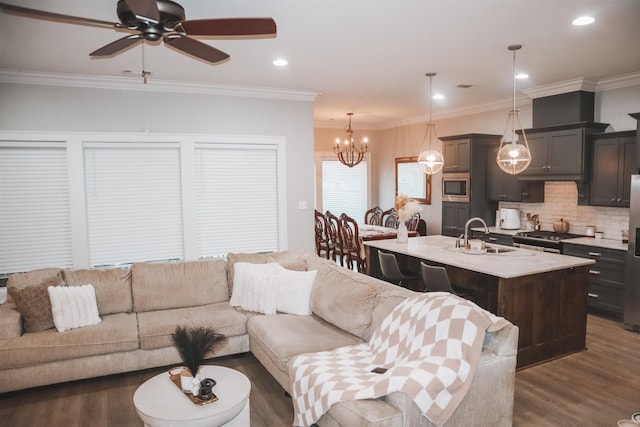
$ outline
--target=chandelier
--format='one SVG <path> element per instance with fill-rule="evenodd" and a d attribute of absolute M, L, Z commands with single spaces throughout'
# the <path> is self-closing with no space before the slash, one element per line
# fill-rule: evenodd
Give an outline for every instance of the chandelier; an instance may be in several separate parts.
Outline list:
<path fill-rule="evenodd" d="M 432 89 L 432 77 L 436 75 L 436 73 L 431 72 L 426 74 L 429 78 L 429 118 L 423 139 L 421 150 L 418 157 L 418 166 L 421 171 L 428 175 L 436 174 L 441 171 L 444 165 L 444 160 L 442 152 L 437 148 L 441 146 L 441 142 L 438 138 L 435 129 L 435 125 L 432 121 L 431 111 Z"/>
<path fill-rule="evenodd" d="M 355 142 L 353 136 L 353 131 L 351 127 L 351 119 L 353 112 L 347 113 L 349 120 L 348 126 L 345 129 L 347 135 L 346 139 L 342 142 L 339 137 L 335 140 L 334 151 L 338 156 L 339 161 L 343 164 L 351 168 L 360 163 L 364 157 L 364 155 L 367 151 L 368 138 L 364 137 L 360 143 L 359 149 L 355 147 Z"/>
<path fill-rule="evenodd" d="M 500 147 L 496 159 L 498 165 L 504 172 L 515 175 L 524 171 L 529 165 L 531 161 L 531 154 L 526 137 L 525 133 L 520 121 L 520 110 L 516 108 L 516 92 L 515 61 L 516 51 L 523 47 L 520 45 L 511 45 L 507 48 L 513 52 L 513 72 L 512 76 L 513 84 L 513 107 L 510 111 L 504 134 L 500 142 Z M 521 129 L 522 137 L 522 143 L 519 143 L 519 139 L 515 129 Z"/>

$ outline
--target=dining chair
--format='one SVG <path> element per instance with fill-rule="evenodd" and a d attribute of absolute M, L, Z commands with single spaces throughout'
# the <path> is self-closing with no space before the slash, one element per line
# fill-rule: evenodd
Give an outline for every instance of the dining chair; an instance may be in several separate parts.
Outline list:
<path fill-rule="evenodd" d="M 327 259 L 330 259 L 332 250 L 332 244 L 329 237 L 327 224 L 325 216 L 320 212 L 314 209 L 315 242 L 317 256 L 324 257 Z"/>
<path fill-rule="evenodd" d="M 425 292 L 448 292 L 463 298 L 471 300 L 475 302 L 476 300 L 476 293 L 465 289 L 457 288 L 453 287 L 449 279 L 448 274 L 445 268 L 441 266 L 434 266 L 421 262 L 420 264 L 422 281 L 425 287 Z"/>
<path fill-rule="evenodd" d="M 398 221 L 396 213 L 394 208 L 392 208 L 388 210 L 383 212 L 383 223 L 384 227 L 393 228 L 398 228 Z"/>
<path fill-rule="evenodd" d="M 419 220 L 420 222 L 420 213 L 415 213 L 409 220 L 406 224 L 408 232 L 409 231 L 417 231 Z"/>
<path fill-rule="evenodd" d="M 423 219 L 419 219 L 416 231 L 417 231 L 419 236 L 427 236 L 427 224 L 425 220 Z"/>
<path fill-rule="evenodd" d="M 340 225 L 342 229 L 342 234 L 343 250 L 347 255 L 347 262 L 348 268 L 352 269 L 355 267 L 359 272 L 364 273 L 366 272 L 366 260 L 362 246 L 361 240 L 358 233 L 358 225 L 356 221 L 345 213 L 340 216 Z"/>
<path fill-rule="evenodd" d="M 364 224 L 366 224 L 382 226 L 383 211 L 380 207 L 376 206 L 376 207 L 370 209 L 365 212 Z"/>
<path fill-rule="evenodd" d="M 407 274 L 402 272 L 397 261 L 395 254 L 378 250 L 378 255 L 380 268 L 382 273 L 383 279 L 399 286 L 408 288 L 414 290 L 419 290 L 414 287 L 404 286 L 408 282 L 418 282 L 421 280 L 421 276 L 412 274 Z"/>
<path fill-rule="evenodd" d="M 345 252 L 342 241 L 342 229 L 340 219 L 328 210 L 325 213 L 328 235 L 332 248 L 331 259 L 335 262 L 339 261 L 340 265 L 343 266 L 348 253 Z"/>

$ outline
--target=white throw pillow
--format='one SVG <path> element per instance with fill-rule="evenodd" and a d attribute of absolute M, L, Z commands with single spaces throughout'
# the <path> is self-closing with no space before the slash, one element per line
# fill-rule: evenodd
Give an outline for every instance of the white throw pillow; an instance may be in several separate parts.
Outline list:
<path fill-rule="evenodd" d="M 278 282 L 276 279 L 281 267 L 276 263 L 258 264 L 243 262 L 235 262 L 234 267 L 233 292 L 229 302 L 233 306 L 239 306 L 246 310 L 259 312 L 265 314 L 276 314 L 276 300 L 278 289 Z"/>
<path fill-rule="evenodd" d="M 278 288 L 276 304 L 277 311 L 285 313 L 300 315 L 307 315 L 311 314 L 310 305 L 310 296 L 317 272 L 316 270 L 310 271 L 295 271 L 286 269 L 280 266 L 280 271 L 278 275 Z"/>
<path fill-rule="evenodd" d="M 54 325 L 59 332 L 72 329 L 96 324 L 101 322 L 98 311 L 94 287 L 90 284 L 79 286 L 49 286 L 48 291 L 51 303 Z"/>

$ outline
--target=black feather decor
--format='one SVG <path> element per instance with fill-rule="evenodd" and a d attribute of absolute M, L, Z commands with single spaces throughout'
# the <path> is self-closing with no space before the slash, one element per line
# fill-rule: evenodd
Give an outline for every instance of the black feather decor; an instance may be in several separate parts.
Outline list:
<path fill-rule="evenodd" d="M 184 364 L 191 372 L 195 377 L 202 362 L 209 354 L 213 354 L 218 346 L 222 344 L 226 339 L 223 335 L 217 333 L 215 329 L 201 326 L 197 327 L 177 326 L 175 331 L 172 335 L 173 342 L 177 348 L 182 360 Z"/>

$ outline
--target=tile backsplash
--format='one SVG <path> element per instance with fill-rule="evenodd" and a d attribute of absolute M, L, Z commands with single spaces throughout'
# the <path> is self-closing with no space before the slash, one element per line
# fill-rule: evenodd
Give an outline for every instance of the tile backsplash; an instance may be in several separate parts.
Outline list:
<path fill-rule="evenodd" d="M 629 222 L 629 208 L 622 208 L 587 206 L 581 206 L 577 204 L 578 197 L 576 182 L 557 182 L 547 181 L 545 185 L 545 203 L 525 203 L 499 202 L 499 208 L 515 208 L 520 209 L 521 221 L 526 220 L 526 214 L 538 214 L 542 230 L 553 230 L 553 223 L 562 218 L 570 223 L 570 233 L 579 234 L 585 234 L 587 226 L 596 226 L 596 231 L 604 232 L 604 239 L 621 240 L 621 230 L 628 230 Z"/>

